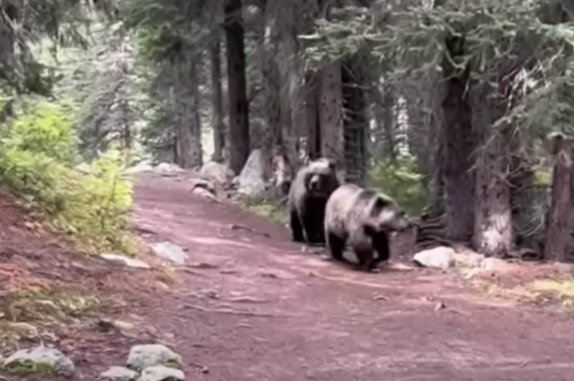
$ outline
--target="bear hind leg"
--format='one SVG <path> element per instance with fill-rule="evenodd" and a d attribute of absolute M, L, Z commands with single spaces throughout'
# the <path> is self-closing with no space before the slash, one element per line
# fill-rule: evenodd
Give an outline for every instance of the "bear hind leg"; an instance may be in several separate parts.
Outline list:
<path fill-rule="evenodd" d="M 344 259 L 343 254 L 346 241 L 338 236 L 330 232 L 326 232 L 327 244 L 328 249 L 332 258 L 336 260 L 343 261 Z"/>
<path fill-rule="evenodd" d="M 358 266 L 361 270 L 369 272 L 376 268 L 377 262 L 374 257 L 374 253 L 372 249 L 364 247 L 365 248 L 355 248 L 354 251 L 356 255 L 358 262 Z"/>

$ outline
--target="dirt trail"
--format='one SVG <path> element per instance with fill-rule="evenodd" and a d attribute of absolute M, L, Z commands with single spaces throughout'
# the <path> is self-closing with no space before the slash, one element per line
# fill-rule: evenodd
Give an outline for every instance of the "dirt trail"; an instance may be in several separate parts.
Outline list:
<path fill-rule="evenodd" d="M 361 274 L 301 252 L 301 246 L 289 242 L 288 231 L 283 227 L 229 205 L 211 203 L 190 194 L 189 184 L 175 179 L 146 176 L 141 178 L 136 189 L 136 225 L 151 232 L 147 239 L 151 241 L 169 240 L 187 249 L 190 258 L 173 290 L 146 308 L 146 320 L 155 321 L 157 330 L 183 357 L 190 379 L 282 381 L 305 380 L 411 380 L 415 381 L 476 380 L 556 381 L 574 379 L 574 322 L 566 316 L 505 305 L 488 304 L 466 294 L 452 277 L 432 271 L 388 271 L 378 274 Z M 232 229 L 230 224 L 248 226 L 252 231 Z M 209 373 L 201 374 L 199 366 L 208 367 Z M 446 308 L 435 309 L 438 301 L 445 303 Z"/>

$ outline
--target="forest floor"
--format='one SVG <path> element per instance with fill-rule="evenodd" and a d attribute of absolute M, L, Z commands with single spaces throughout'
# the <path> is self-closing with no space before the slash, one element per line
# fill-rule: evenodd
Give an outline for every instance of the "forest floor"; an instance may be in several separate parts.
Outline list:
<path fill-rule="evenodd" d="M 185 265 L 175 270 L 160 266 L 148 252 L 142 257 L 155 265 L 153 270 L 118 268 L 99 260 L 70 254 L 61 243 L 26 218 L 20 208 L 4 196 L 0 205 L 0 320 L 0 324 L 15 320 L 29 322 L 29 327 L 12 326 L 10 332 L 18 331 L 20 345 L 26 346 L 25 340 L 51 342 L 73 359 L 80 371 L 75 380 L 95 380 L 98 373 L 113 365 L 122 365 L 131 344 L 157 342 L 168 345 L 183 357 L 184 369 L 190 380 L 330 380 L 409 380 L 418 381 L 471 380 L 498 381 L 571 380 L 574 373 L 574 321 L 570 314 L 549 308 L 519 305 L 510 299 L 492 298 L 471 290 L 460 275 L 399 265 L 390 266 L 380 273 L 364 274 L 302 251 L 302 246 L 290 242 L 287 228 L 228 203 L 215 203 L 191 194 L 189 181 L 143 174 L 137 183 L 134 225 L 145 242 L 171 241 L 185 249 L 189 257 Z M 57 323 L 22 301 L 36 298 L 40 295 L 65 301 L 67 324 Z M 5 344 L 15 337 L 0 329 L 0 342 Z M 401 242 L 394 250 L 401 251 Z"/>

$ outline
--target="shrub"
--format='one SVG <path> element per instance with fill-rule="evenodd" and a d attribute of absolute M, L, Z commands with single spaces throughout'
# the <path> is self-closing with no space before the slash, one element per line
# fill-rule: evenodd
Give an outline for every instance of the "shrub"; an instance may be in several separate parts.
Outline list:
<path fill-rule="evenodd" d="M 45 217 L 59 230 L 70 234 L 79 239 L 86 249 L 93 251 L 112 249 L 118 249 L 134 254 L 135 248 L 128 233 L 129 211 L 132 202 L 130 181 L 122 176 L 122 156 L 120 150 L 112 149 L 90 164 L 88 170 L 81 171 L 73 167 L 77 159 L 76 142 L 69 119 L 65 117 L 61 108 L 53 104 L 40 104 L 29 113 L 21 116 L 6 128 L 6 133 L 0 144 L 0 185 L 13 194 L 26 202 L 35 210 Z"/>
<path fill-rule="evenodd" d="M 401 155 L 393 162 L 387 161 L 375 164 L 369 173 L 369 186 L 378 189 L 392 197 L 410 214 L 420 214 L 428 201 L 426 192 L 421 180 L 421 176 L 417 171 L 417 166 L 414 158 L 406 155 Z"/>

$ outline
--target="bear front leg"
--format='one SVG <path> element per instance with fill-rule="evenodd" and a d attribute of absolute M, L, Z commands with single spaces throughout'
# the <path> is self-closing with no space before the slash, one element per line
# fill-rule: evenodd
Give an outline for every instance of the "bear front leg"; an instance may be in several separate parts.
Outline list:
<path fill-rule="evenodd" d="M 372 236 L 372 243 L 374 248 L 378 255 L 378 256 L 374 261 L 376 267 L 380 263 L 389 260 L 390 256 L 390 251 L 388 235 L 387 233 L 380 233 Z"/>
<path fill-rule="evenodd" d="M 305 243 L 303 232 L 303 228 L 300 221 L 298 213 L 294 210 L 291 210 L 290 215 L 290 224 L 292 235 L 292 240 L 295 242 Z"/>
<path fill-rule="evenodd" d="M 307 214 L 303 219 L 303 225 L 307 238 L 307 242 L 312 245 L 321 246 L 325 246 L 324 225 L 323 219 L 319 216 L 315 214 Z"/>

